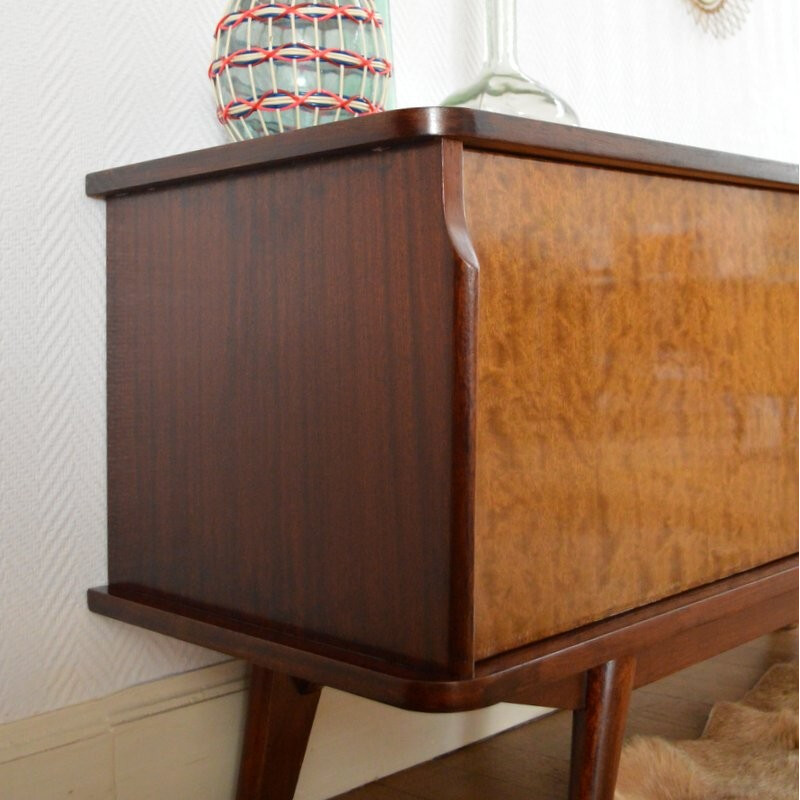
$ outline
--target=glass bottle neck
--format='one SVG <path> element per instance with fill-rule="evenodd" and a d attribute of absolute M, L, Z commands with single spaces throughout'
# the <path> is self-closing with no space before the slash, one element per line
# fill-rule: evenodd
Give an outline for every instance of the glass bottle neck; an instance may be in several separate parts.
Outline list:
<path fill-rule="evenodd" d="M 489 68 L 493 71 L 512 71 L 516 72 L 520 70 L 517 54 L 516 19 L 516 0 L 486 0 L 487 8 L 486 30 L 487 40 L 487 60 Z"/>

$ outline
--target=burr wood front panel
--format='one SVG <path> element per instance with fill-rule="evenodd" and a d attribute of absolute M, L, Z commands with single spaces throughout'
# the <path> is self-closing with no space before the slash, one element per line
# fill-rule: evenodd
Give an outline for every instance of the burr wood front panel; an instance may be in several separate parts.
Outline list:
<path fill-rule="evenodd" d="M 796 552 L 797 362 L 797 196 L 791 193 L 469 151 L 464 156 L 467 222 L 480 264 L 477 363 L 475 573 L 476 655 L 480 659 Z"/>

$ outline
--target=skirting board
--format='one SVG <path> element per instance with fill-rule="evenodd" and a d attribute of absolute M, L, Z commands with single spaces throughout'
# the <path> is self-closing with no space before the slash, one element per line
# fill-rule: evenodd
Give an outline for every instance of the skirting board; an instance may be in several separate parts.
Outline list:
<path fill-rule="evenodd" d="M 127 689 L 108 697 L 0 726 L 0 796 L 5 800 L 52 800 L 69 796 L 86 800 L 223 800 L 234 797 L 245 705 L 246 671 L 243 662 L 231 661 Z M 424 714 L 402 711 L 326 688 L 320 702 L 297 791 L 297 800 L 324 800 L 355 787 L 487 737 L 541 715 L 545 709 L 503 704 L 478 711 L 450 714 Z"/>

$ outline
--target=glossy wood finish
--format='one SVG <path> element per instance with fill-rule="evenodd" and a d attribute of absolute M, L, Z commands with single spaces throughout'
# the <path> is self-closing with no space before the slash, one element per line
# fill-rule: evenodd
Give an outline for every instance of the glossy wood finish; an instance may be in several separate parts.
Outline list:
<path fill-rule="evenodd" d="M 442 143 L 430 141 L 410 148 L 356 154 L 111 199 L 108 209 L 109 582 L 137 586 L 313 641 L 335 644 L 428 670 L 426 674 L 456 676 L 471 668 L 471 598 L 463 595 L 468 559 L 452 560 L 453 552 L 464 552 L 465 522 L 453 508 L 453 444 L 455 280 L 458 264 L 442 209 Z"/>
<path fill-rule="evenodd" d="M 303 683 L 284 675 L 254 665 L 251 672 L 248 707 L 237 795 L 237 800 L 292 800 L 299 776 L 321 691 L 319 687 Z"/>
<path fill-rule="evenodd" d="M 560 711 L 431 761 L 380 779 L 373 783 L 339 796 L 336 800 L 409 800 L 410 795 L 419 800 L 555 800 L 567 797 L 570 764 L 572 713 Z M 781 631 L 761 638 L 691 667 L 633 693 L 625 735 L 664 736 L 673 739 L 694 739 L 701 735 L 713 703 L 739 700 L 773 664 L 798 660 L 797 633 L 797 629 Z"/>
<path fill-rule="evenodd" d="M 573 709 L 583 708 L 585 701 L 586 673 L 574 673 L 561 680 L 549 682 L 536 682 L 527 684 L 514 693 L 504 698 L 504 702 L 538 706 L 546 708 Z"/>
<path fill-rule="evenodd" d="M 291 797 L 316 704 L 287 675 L 418 711 L 467 710 L 508 699 L 587 710 L 579 715 L 580 791 L 607 796 L 626 690 L 797 619 L 796 504 L 790 508 L 796 487 L 796 167 L 458 109 L 416 109 L 89 175 L 88 192 L 108 196 L 109 588 L 89 590 L 89 606 L 97 612 L 243 658 L 256 665 L 239 797 Z"/>
<path fill-rule="evenodd" d="M 637 663 L 633 657 L 626 656 L 591 669 L 587 674 L 585 708 L 574 711 L 573 720 L 573 734 L 569 796 L 571 800 L 613 800 L 627 716 Z"/>
<path fill-rule="evenodd" d="M 89 590 L 89 606 L 93 611 L 240 658 L 314 683 L 329 686 L 410 710 L 434 712 L 476 709 L 516 696 L 520 701 L 546 705 L 558 693 L 565 708 L 581 706 L 581 673 L 624 654 L 634 654 L 647 667 L 636 672 L 641 685 L 769 631 L 797 621 L 798 561 L 794 556 L 580 629 L 478 663 L 474 677 L 447 681 L 419 675 L 416 671 L 338 648 L 320 646 L 218 613 L 209 612 L 160 596 L 126 587 L 101 588 Z"/>
<path fill-rule="evenodd" d="M 474 333 L 477 324 L 479 271 L 477 258 L 470 240 L 464 212 L 463 161 L 463 145 L 455 140 L 442 141 L 442 197 L 444 217 L 453 252 L 454 265 L 453 329 L 452 460 L 451 575 L 451 664 L 461 677 L 471 677 L 474 673 L 474 530 L 475 436 L 476 344 Z"/>
<path fill-rule="evenodd" d="M 797 195 L 471 152 L 466 153 L 464 179 L 468 226 L 481 268 L 478 340 L 475 545 L 476 656 L 484 658 L 741 571 L 797 551 Z"/>
<path fill-rule="evenodd" d="M 798 169 L 796 165 L 585 129 L 540 122 L 467 109 L 434 107 L 403 109 L 236 144 L 217 147 L 93 173 L 86 177 L 87 193 L 94 196 L 108 196 L 198 179 L 223 176 L 321 156 L 331 157 L 356 150 L 382 149 L 427 139 L 451 139 L 482 150 L 505 152 L 571 162 L 602 165 L 662 174 L 675 174 L 717 181 L 777 187 L 798 184 Z"/>

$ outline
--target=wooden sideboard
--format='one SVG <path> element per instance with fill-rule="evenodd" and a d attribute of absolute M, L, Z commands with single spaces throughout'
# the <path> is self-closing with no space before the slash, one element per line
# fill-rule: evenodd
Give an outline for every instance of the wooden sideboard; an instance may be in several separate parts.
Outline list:
<path fill-rule="evenodd" d="M 403 110 L 92 174 L 86 191 L 108 199 L 108 404 L 109 586 L 89 590 L 89 606 L 100 613 L 246 659 L 254 664 L 239 800 L 290 800 L 295 787 L 321 686 L 330 686 L 405 708 L 429 711 L 467 710 L 506 700 L 574 709 L 572 800 L 611 800 L 630 690 L 797 619 L 797 170 L 794 166 L 467 110 L 434 108 Z"/>

